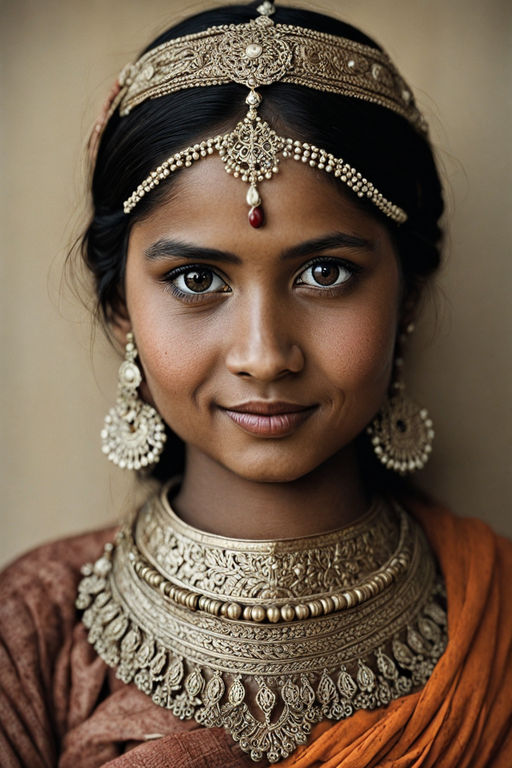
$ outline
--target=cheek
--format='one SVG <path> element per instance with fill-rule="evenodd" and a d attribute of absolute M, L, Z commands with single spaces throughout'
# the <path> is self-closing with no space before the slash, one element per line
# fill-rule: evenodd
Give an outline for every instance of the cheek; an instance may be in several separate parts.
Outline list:
<path fill-rule="evenodd" d="M 193 324 L 186 324 L 183 328 L 182 323 L 162 320 L 150 325 L 134 324 L 138 337 L 140 358 L 150 390 L 158 405 L 162 397 L 175 401 L 194 394 L 211 371 L 215 355 L 215 349 L 205 342 L 205 336 L 196 329 Z"/>
<path fill-rule="evenodd" d="M 366 382 L 370 384 L 378 382 L 388 378 L 391 367 L 395 342 L 396 324 L 395 320 L 390 318 L 388 322 L 382 322 L 382 316 L 374 323 L 373 318 L 355 319 L 353 324 L 348 323 L 344 329 L 343 334 L 344 343 L 342 349 L 342 354 L 337 362 L 343 372 L 356 381 Z"/>
<path fill-rule="evenodd" d="M 319 366 L 343 399 L 353 401 L 360 400 L 364 397 L 370 397 L 368 405 L 369 409 L 379 406 L 384 398 L 388 387 L 392 370 L 397 324 L 397 300 L 392 299 L 378 302 L 363 302 L 337 317 L 329 317 L 317 338 L 317 351 L 315 364 Z"/>
<path fill-rule="evenodd" d="M 158 408 L 165 414 L 165 401 L 172 402 L 187 392 L 194 389 L 203 369 L 209 362 L 205 353 L 204 339 L 200 323 L 191 322 L 190 312 L 178 311 L 175 299 L 157 280 L 144 272 L 137 258 L 131 258 L 129 253 L 126 276 L 126 295 L 129 314 L 139 353 L 139 357 L 151 395 Z"/>
<path fill-rule="evenodd" d="M 200 395 L 216 367 L 218 358 L 218 342 L 214 344 L 215 328 L 208 316 L 177 307 L 174 299 L 167 292 L 153 289 L 145 296 L 141 290 L 130 308 L 130 315 L 147 386 L 143 394 L 157 409 L 174 431 L 185 434 L 195 419 Z"/>

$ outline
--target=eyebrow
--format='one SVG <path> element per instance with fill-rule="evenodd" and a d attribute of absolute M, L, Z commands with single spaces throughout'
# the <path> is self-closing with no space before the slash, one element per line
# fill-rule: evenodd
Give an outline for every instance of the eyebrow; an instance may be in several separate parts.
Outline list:
<path fill-rule="evenodd" d="M 312 239 L 291 247 L 282 252 L 281 258 L 286 259 L 304 257 L 320 253 L 326 250 L 340 248 L 356 248 L 373 249 L 373 244 L 367 239 L 341 232 L 334 232 L 325 236 Z"/>
<path fill-rule="evenodd" d="M 150 245 L 144 252 L 145 257 L 150 261 L 162 260 L 170 257 L 222 262 L 241 264 L 241 259 L 235 254 L 229 251 L 205 247 L 170 238 L 163 238 Z M 286 260 L 314 255 L 330 249 L 343 248 L 373 249 L 373 244 L 367 239 L 341 232 L 334 232 L 327 235 L 309 240 L 290 247 L 281 252 L 280 259 Z"/>
<path fill-rule="evenodd" d="M 231 252 L 205 247 L 168 238 L 164 238 L 157 241 L 148 247 L 144 252 L 146 258 L 151 261 L 155 261 L 165 259 L 170 257 L 179 258 L 184 258 L 196 260 L 210 260 L 240 264 L 241 262 L 240 258 Z"/>

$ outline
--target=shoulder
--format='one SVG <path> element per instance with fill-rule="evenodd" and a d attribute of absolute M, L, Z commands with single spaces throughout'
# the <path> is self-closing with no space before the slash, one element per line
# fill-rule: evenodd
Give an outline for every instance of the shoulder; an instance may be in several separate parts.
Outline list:
<path fill-rule="evenodd" d="M 445 581 L 448 625 L 448 644 L 432 675 L 426 690 L 437 711 L 450 713 L 443 722 L 445 745 L 463 745 L 466 734 L 472 734 L 466 745 L 480 757 L 479 765 L 505 765 L 506 745 L 510 735 L 510 690 L 512 686 L 512 613 L 510 609 L 510 584 L 512 580 L 512 542 L 498 535 L 484 522 L 478 519 L 458 516 L 441 506 L 433 503 L 413 502 L 408 507 L 422 526 L 437 558 Z"/>
<path fill-rule="evenodd" d="M 40 546 L 19 557 L 0 573 L 0 642 L 16 656 L 17 648 L 27 649 L 29 640 L 45 646 L 48 651 L 62 645 L 76 621 L 75 599 L 77 584 L 80 578 L 80 568 L 86 562 L 95 559 L 101 552 L 104 543 L 113 537 L 116 529 L 112 527 L 101 530 L 65 538 Z"/>
<path fill-rule="evenodd" d="M 5 766 L 42 765 L 56 764 L 57 744 L 65 726 L 70 688 L 71 659 L 74 643 L 73 637 L 78 621 L 75 605 L 76 590 L 82 564 L 95 559 L 100 553 L 105 542 L 113 538 L 116 528 L 111 528 L 62 539 L 39 547 L 18 558 L 0 574 L 0 666 L 2 673 L 0 684 L 0 753 Z"/>
<path fill-rule="evenodd" d="M 44 590 L 46 601 L 58 602 L 63 597 L 74 591 L 80 576 L 80 568 L 85 562 L 97 559 L 105 543 L 115 536 L 116 527 L 107 528 L 61 539 L 42 545 L 17 558 L 0 573 L 0 617 L 5 610 L 5 599 L 13 595 L 17 595 L 26 602 L 32 594 Z"/>
<path fill-rule="evenodd" d="M 47 651 L 53 650 L 62 645 L 76 621 L 75 597 L 81 566 L 99 555 L 105 542 L 112 538 L 116 529 L 113 527 L 58 540 L 38 547 L 18 558 L 0 574 L 0 641 L 15 653 L 18 648 L 27 646 L 29 638 L 46 647 Z"/>
<path fill-rule="evenodd" d="M 512 653 L 512 615 L 510 611 L 509 586 L 512 581 L 512 541 L 495 533 L 488 524 L 477 518 L 458 516 L 440 504 L 416 499 L 406 505 L 423 529 L 437 559 L 444 578 L 448 600 L 448 613 L 453 625 L 457 617 L 463 624 L 470 614 L 486 624 L 488 638 L 492 646 L 491 636 L 498 632 L 501 643 L 505 645 L 508 653 Z"/>
<path fill-rule="evenodd" d="M 85 560 L 90 559 L 95 559 L 103 546 L 108 541 L 114 536 L 117 529 L 114 525 L 104 528 L 58 539 L 38 546 L 21 555 L 7 565 L 0 574 L 0 579 L 11 578 L 13 574 L 22 573 L 28 570 L 32 572 L 44 569 L 44 565 L 50 563 L 59 563 L 62 567 L 78 571 Z"/>
<path fill-rule="evenodd" d="M 444 506 L 431 500 L 414 498 L 407 501 L 406 506 L 422 526 L 433 548 L 439 556 L 445 557 L 449 556 L 465 561 L 468 565 L 475 560 L 492 562 L 494 568 L 512 570 L 512 541 L 505 537 L 498 534 L 485 522 L 479 518 L 467 517 L 456 514 Z"/>

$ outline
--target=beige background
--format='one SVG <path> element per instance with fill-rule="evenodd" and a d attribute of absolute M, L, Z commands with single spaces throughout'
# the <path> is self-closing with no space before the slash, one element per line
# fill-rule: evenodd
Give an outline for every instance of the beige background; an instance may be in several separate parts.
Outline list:
<path fill-rule="evenodd" d="M 116 356 L 98 336 L 91 355 L 89 319 L 60 280 L 65 251 L 82 223 L 83 149 L 88 130 L 120 68 L 157 32 L 186 13 L 206 7 L 206 3 L 185 4 L 182 0 L 5 0 L 0 3 L 2 75 L 1 88 L 1 194 L 2 238 L 1 261 L 2 416 L 0 464 L 3 506 L 0 563 L 43 540 L 101 525 L 115 518 L 130 501 L 135 484 L 114 467 L 111 471 L 99 450 L 98 435 L 103 416 L 115 395 Z M 430 410 L 438 427 L 434 457 L 419 481 L 461 513 L 480 516 L 504 532 L 512 533 L 510 512 L 512 425 L 510 406 L 512 368 L 510 355 L 512 325 L 510 229 L 511 147 L 511 3 L 507 0 L 325 0 L 301 5 L 334 13 L 366 30 L 383 44 L 411 83 L 428 118 L 445 176 L 450 224 L 446 266 L 440 280 L 435 304 L 431 304 L 413 343 L 408 366 L 410 389 Z"/>

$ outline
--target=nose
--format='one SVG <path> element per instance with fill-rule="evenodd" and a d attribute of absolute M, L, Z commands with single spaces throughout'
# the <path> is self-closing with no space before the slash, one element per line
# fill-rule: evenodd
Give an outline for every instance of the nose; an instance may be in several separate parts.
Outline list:
<path fill-rule="evenodd" d="M 298 339 L 297 327 L 278 298 L 265 298 L 254 295 L 239 304 L 226 356 L 226 364 L 229 371 L 235 375 L 267 382 L 279 379 L 291 373 L 298 374 L 304 366 L 305 358 Z"/>

